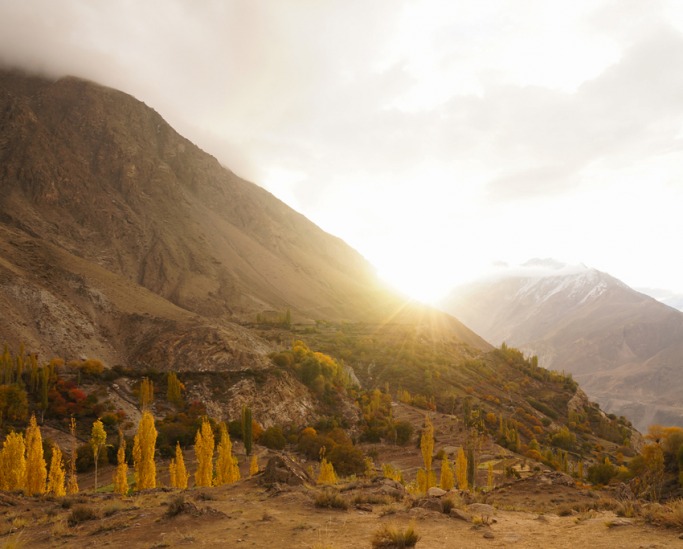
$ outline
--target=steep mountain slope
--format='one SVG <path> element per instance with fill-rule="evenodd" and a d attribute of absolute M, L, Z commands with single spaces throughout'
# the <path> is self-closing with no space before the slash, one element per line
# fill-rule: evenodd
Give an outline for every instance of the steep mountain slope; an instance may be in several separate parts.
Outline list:
<path fill-rule="evenodd" d="M 609 275 L 592 269 L 543 264 L 536 261 L 526 265 L 526 269 L 500 278 L 472 284 L 456 289 L 444 304 L 444 309 L 456 315 L 494 344 L 505 342 L 537 356 L 542 366 L 571 373 L 589 395 L 609 411 L 627 416 L 641 430 L 654 423 L 683 425 L 683 328 L 682 313 L 634 290 Z"/>
<path fill-rule="evenodd" d="M 409 304 L 380 285 L 371 266 L 343 241 L 328 234 L 258 186 L 242 180 L 177 133 L 153 110 L 124 93 L 74 78 L 49 80 L 6 71 L 0 73 L 0 235 L 2 247 L 0 299 L 6 312 L 0 320 L 0 333 L 11 342 L 24 341 L 40 352 L 93 355 L 112 362 L 169 360 L 169 344 L 185 349 L 195 346 L 233 349 L 230 353 L 201 352 L 201 367 L 216 367 L 217 362 L 240 362 L 257 348 L 261 357 L 268 349 L 235 323 L 253 322 L 259 312 L 291 313 L 296 322 L 319 320 L 380 322 L 389 319 L 418 323 L 426 309 Z M 428 311 L 431 323 L 474 347 L 488 348 L 483 340 L 450 316 Z"/>

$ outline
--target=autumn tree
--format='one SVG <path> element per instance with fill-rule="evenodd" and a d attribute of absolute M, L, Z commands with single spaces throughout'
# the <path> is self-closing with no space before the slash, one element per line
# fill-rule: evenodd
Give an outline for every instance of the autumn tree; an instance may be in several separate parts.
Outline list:
<path fill-rule="evenodd" d="M 47 493 L 59 497 L 66 495 L 65 478 L 66 475 L 62 459 L 62 453 L 59 447 L 55 444 L 53 447 L 48 478 L 47 481 Z"/>
<path fill-rule="evenodd" d="M 257 455 L 252 455 L 250 462 L 249 473 L 250 477 L 252 477 L 258 473 L 259 472 L 259 468 L 258 459 Z"/>
<path fill-rule="evenodd" d="M 76 427 L 76 421 L 74 417 L 71 417 L 69 427 L 71 438 L 71 448 L 69 464 L 69 470 L 66 488 L 67 493 L 70 495 L 77 494 L 79 491 L 76 469 L 77 448 Z"/>
<path fill-rule="evenodd" d="M 25 490 L 26 480 L 26 462 L 25 453 L 26 449 L 24 437 L 22 433 L 10 432 L 4 440 L 2 450 L 0 453 L 0 489 L 8 491 Z"/>
<path fill-rule="evenodd" d="M 220 433 L 221 437 L 219 442 L 216 463 L 216 474 L 215 485 L 222 485 L 235 482 L 240 479 L 240 472 L 238 467 L 237 460 L 232 453 L 232 445 L 227 428 L 224 422 L 220 424 Z"/>
<path fill-rule="evenodd" d="M 40 495 L 45 493 L 46 488 L 47 470 L 43 452 L 42 438 L 41 433 L 36 421 L 35 415 L 32 415 L 26 431 L 26 493 L 29 495 Z"/>
<path fill-rule="evenodd" d="M 143 377 L 140 384 L 139 391 L 139 396 L 140 406 L 141 410 L 145 410 L 149 408 L 154 399 L 154 386 L 153 381 L 146 377 Z"/>
<path fill-rule="evenodd" d="M 211 426 L 206 416 L 196 434 L 194 448 L 197 464 L 197 469 L 195 473 L 195 486 L 211 486 L 213 475 L 213 459 L 215 444 L 215 440 Z"/>
<path fill-rule="evenodd" d="M 169 471 L 171 486 L 172 488 L 187 489 L 188 485 L 188 476 L 181 447 L 179 442 L 176 443 L 175 458 L 171 459 L 169 466 Z"/>
<path fill-rule="evenodd" d="M 455 467 L 455 473 L 458 489 L 463 490 L 468 490 L 468 479 L 467 475 L 468 467 L 468 461 L 465 455 L 464 451 L 462 447 L 460 447 L 457 454 L 456 458 Z"/>
<path fill-rule="evenodd" d="M 425 491 L 436 484 L 434 472 L 432 470 L 432 464 L 434 445 L 434 429 L 431 420 L 427 414 L 425 417 L 425 422 L 420 441 L 420 447 L 424 465 L 425 481 Z"/>
<path fill-rule="evenodd" d="M 322 461 L 321 459 L 319 474 L 316 482 L 320 485 L 332 485 L 337 483 L 338 479 L 332 463 L 330 462 L 323 456 Z"/>
<path fill-rule="evenodd" d="M 128 479 L 128 465 L 126 461 L 126 442 L 122 431 L 119 431 L 119 447 L 117 451 L 117 466 L 114 472 L 113 484 L 114 486 L 114 492 L 123 496 L 127 495 L 129 490 Z"/>
<path fill-rule="evenodd" d="M 181 407 L 183 403 L 182 391 L 184 390 L 184 386 L 179 380 L 175 372 L 169 372 L 167 380 L 167 398 L 169 402 L 173 404 L 177 407 Z"/>
<path fill-rule="evenodd" d="M 103 424 L 99 418 L 92 424 L 90 443 L 92 448 L 95 465 L 95 491 L 98 487 L 98 466 L 100 451 L 105 446 L 107 435 L 103 425 Z"/>
<path fill-rule="evenodd" d="M 156 487 L 156 467 L 154 459 L 157 434 L 153 415 L 148 410 L 144 410 L 134 439 L 133 452 L 134 467 L 135 473 L 136 490 L 142 490 Z"/>
<path fill-rule="evenodd" d="M 454 486 L 454 476 L 453 469 L 450 463 L 446 454 L 444 453 L 441 466 L 440 484 L 440 488 L 447 491 L 451 490 Z"/>

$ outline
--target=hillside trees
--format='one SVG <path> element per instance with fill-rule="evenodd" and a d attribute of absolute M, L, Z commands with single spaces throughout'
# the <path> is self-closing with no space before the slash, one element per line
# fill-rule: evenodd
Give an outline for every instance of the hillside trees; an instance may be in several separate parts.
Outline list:
<path fill-rule="evenodd" d="M 66 475 L 62 460 L 62 453 L 58 445 L 53 445 L 48 478 L 47 481 L 47 493 L 58 497 L 66 495 L 65 479 Z"/>
<path fill-rule="evenodd" d="M 105 445 L 107 436 L 102 422 L 98 419 L 93 423 L 91 431 L 90 444 L 92 448 L 95 466 L 95 490 L 97 490 L 98 484 L 98 466 L 100 451 Z"/>
<path fill-rule="evenodd" d="M 203 486 L 207 487 L 212 485 L 213 473 L 213 459 L 215 442 L 212 428 L 207 418 L 203 418 L 201 426 L 196 435 L 194 448 L 197 464 L 197 469 L 195 473 L 195 486 Z"/>
<path fill-rule="evenodd" d="M 232 454 L 232 445 L 226 424 L 221 422 L 220 427 L 220 440 L 218 445 L 218 449 L 216 463 L 216 475 L 214 484 L 218 486 L 235 482 L 240 479 L 240 472 L 238 466 L 236 457 Z M 251 418 L 248 419 L 251 423 Z"/>
<path fill-rule="evenodd" d="M 126 442 L 122 431 L 119 431 L 119 446 L 117 452 L 117 465 L 114 472 L 113 487 L 114 492 L 123 496 L 127 495 L 129 490 L 128 479 L 128 465 L 126 461 Z"/>
<path fill-rule="evenodd" d="M 35 415 L 32 415 L 26 430 L 26 493 L 29 495 L 40 495 L 45 493 L 46 487 L 47 470 L 43 452 L 42 438 L 41 433 L 36 421 Z"/>
<path fill-rule="evenodd" d="M 25 454 L 26 448 L 23 434 L 12 431 L 8 434 L 3 443 L 2 451 L 0 453 L 0 489 L 9 491 L 20 490 L 25 490 L 26 482 L 26 461 Z"/>
<path fill-rule="evenodd" d="M 136 490 L 142 490 L 156 487 L 155 447 L 157 435 L 154 418 L 149 410 L 144 410 L 134 440 L 133 453 L 135 476 Z"/>

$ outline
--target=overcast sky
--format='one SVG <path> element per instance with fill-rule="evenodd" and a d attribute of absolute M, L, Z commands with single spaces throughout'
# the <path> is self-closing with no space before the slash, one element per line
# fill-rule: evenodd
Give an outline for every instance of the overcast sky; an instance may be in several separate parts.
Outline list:
<path fill-rule="evenodd" d="M 210 0 L 0 0 L 0 60 L 56 75 L 69 74 L 86 77 L 131 93 L 161 113 L 174 127 L 240 175 L 264 187 L 328 231 L 344 239 L 376 265 L 380 274 L 403 290 L 426 300 L 442 294 L 451 286 L 482 273 L 495 261 L 518 263 L 534 257 L 551 257 L 596 267 L 636 287 L 657 287 L 683 292 L 683 2 L 648 0 L 496 1 Z"/>

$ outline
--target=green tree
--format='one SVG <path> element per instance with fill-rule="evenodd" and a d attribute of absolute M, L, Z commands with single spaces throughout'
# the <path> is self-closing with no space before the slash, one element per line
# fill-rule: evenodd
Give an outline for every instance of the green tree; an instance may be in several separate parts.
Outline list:
<path fill-rule="evenodd" d="M 251 455 L 252 448 L 253 442 L 253 423 L 252 412 L 250 408 L 245 405 L 242 409 L 242 417 L 241 421 L 242 425 L 242 437 L 245 448 L 245 451 L 248 456 Z"/>

